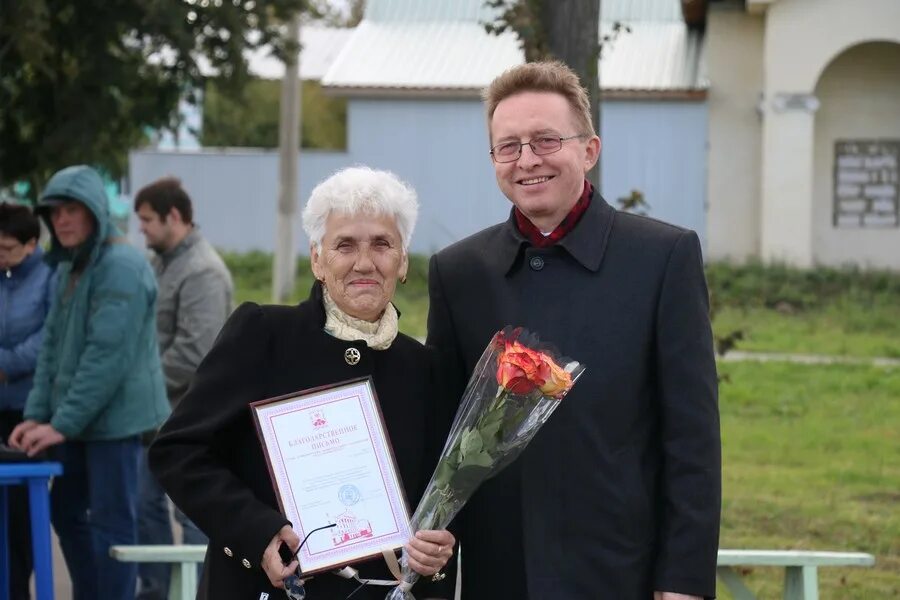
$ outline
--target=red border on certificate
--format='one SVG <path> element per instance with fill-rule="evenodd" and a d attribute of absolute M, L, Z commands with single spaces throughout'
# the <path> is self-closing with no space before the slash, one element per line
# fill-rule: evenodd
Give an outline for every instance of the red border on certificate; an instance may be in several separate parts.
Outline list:
<path fill-rule="evenodd" d="M 251 410 L 280 507 L 301 539 L 313 532 L 297 555 L 303 575 L 342 567 L 381 555 L 382 550 L 401 548 L 411 536 L 409 509 L 371 376 L 250 403 Z M 313 531 L 329 524 L 331 528 Z"/>

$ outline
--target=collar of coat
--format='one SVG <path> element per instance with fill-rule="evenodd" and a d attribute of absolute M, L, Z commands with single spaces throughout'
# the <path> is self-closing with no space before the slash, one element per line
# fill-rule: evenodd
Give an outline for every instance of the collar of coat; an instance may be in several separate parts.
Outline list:
<path fill-rule="evenodd" d="M 160 254 L 160 257 L 165 265 L 172 262 L 175 258 L 179 256 L 195 245 L 201 239 L 201 235 L 196 226 L 194 226 L 188 234 L 174 247 Z"/>
<path fill-rule="evenodd" d="M 615 217 L 616 212 L 599 194 L 594 193 L 588 207 L 575 226 L 567 235 L 553 245 L 563 249 L 585 268 L 593 272 L 599 271 Z M 509 219 L 500 226 L 499 234 L 496 238 L 495 256 L 507 275 L 522 258 L 525 248 L 531 246 L 530 242 L 519 230 L 516 224 L 515 209 L 511 209 Z"/>

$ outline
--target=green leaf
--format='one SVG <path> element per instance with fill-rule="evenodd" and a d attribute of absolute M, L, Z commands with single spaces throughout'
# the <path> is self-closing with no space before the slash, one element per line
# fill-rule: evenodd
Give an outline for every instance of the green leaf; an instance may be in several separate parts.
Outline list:
<path fill-rule="evenodd" d="M 470 461 L 468 459 L 471 454 L 476 454 L 482 450 L 482 439 L 480 433 L 474 429 L 466 429 L 463 433 L 461 441 L 461 463 L 465 464 Z"/>
<path fill-rule="evenodd" d="M 457 497 L 461 499 L 467 499 L 475 488 L 488 477 L 490 470 L 489 465 L 472 465 L 470 466 L 464 466 L 454 474 L 450 485 Z"/>

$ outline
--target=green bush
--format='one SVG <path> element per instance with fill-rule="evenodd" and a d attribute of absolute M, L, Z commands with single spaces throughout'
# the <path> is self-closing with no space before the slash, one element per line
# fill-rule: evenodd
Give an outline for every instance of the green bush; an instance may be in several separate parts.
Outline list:
<path fill-rule="evenodd" d="M 821 308 L 839 301 L 850 299 L 855 303 L 870 304 L 880 303 L 884 301 L 895 302 L 900 298 L 900 273 L 890 271 L 829 268 L 800 269 L 783 265 L 765 265 L 757 261 L 739 265 L 718 262 L 708 264 L 706 270 L 711 296 L 715 307 L 756 308 L 775 308 L 781 310 L 803 310 Z"/>

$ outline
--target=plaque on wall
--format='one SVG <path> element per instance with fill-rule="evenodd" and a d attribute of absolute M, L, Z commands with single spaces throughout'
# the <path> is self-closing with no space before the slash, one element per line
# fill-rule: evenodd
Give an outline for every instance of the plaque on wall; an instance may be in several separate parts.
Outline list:
<path fill-rule="evenodd" d="M 834 196 L 833 224 L 835 228 L 900 227 L 900 144 L 900 140 L 838 140 L 835 145 Z"/>

